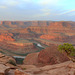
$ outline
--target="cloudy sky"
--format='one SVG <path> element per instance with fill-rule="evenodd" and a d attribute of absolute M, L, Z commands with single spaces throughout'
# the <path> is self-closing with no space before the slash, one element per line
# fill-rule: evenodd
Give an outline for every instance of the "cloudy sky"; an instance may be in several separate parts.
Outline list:
<path fill-rule="evenodd" d="M 58 21 L 62 20 L 60 21 L 75 21 L 75 0 L 0 0 L 0 20 L 22 20 L 20 21 L 24 20 L 22 21 L 29 20 L 47 20 Z"/>

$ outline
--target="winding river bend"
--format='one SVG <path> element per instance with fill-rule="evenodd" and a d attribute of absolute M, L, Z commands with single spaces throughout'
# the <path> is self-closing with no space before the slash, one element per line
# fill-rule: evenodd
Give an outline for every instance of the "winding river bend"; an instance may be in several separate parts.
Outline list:
<path fill-rule="evenodd" d="M 23 64 L 23 60 L 24 60 L 26 56 L 13 56 L 14 59 L 15 57 L 17 64 Z M 44 48 L 41 44 L 37 43 L 35 43 L 37 47 Z"/>
<path fill-rule="evenodd" d="M 40 44 L 38 43 L 34 43 L 38 46 L 36 47 L 45 48 Z M 25 58 L 25 56 L 12 56 L 15 58 Z"/>

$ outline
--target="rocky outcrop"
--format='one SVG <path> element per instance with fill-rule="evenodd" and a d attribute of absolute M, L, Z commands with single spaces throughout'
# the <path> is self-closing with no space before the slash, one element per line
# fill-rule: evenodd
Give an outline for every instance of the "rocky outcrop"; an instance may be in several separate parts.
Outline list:
<path fill-rule="evenodd" d="M 36 70 L 33 72 L 34 73 L 33 75 L 38 74 L 38 75 L 42 75 L 43 74 L 43 75 L 60 75 L 61 74 L 61 75 L 75 75 L 75 67 L 73 67 L 72 65 L 75 65 L 75 63 L 72 63 L 72 62 L 65 62 L 66 63 L 56 64 L 56 65 L 48 65 L 48 66 L 41 67 L 39 70 Z M 71 65 L 71 66 L 70 66 Z"/>
<path fill-rule="evenodd" d="M 25 66 L 24 69 L 25 67 L 26 69 L 21 70 L 17 69 L 15 72 L 15 75 L 75 75 L 75 63 L 72 62 L 72 61 L 68 61 L 63 63 L 52 65 L 48 65 L 41 67 L 33 67 L 32 65 L 32 68 L 28 68 L 30 66 L 31 65 L 26 65 L 28 66 L 27 69 Z"/>
<path fill-rule="evenodd" d="M 38 64 L 38 54 L 40 53 L 30 53 L 32 54 L 28 54 L 24 60 L 23 63 L 26 65 L 33 65 Z"/>
<path fill-rule="evenodd" d="M 0 64 L 0 75 L 6 75 L 8 72 L 10 68 L 11 67 L 8 67 L 2 64 Z"/>
<path fill-rule="evenodd" d="M 16 69 L 15 74 L 16 75 L 31 75 L 26 73 L 25 73 L 21 70 Z"/>
<path fill-rule="evenodd" d="M 9 56 L 5 56 L 4 54 L 0 53 L 0 64 L 4 64 L 7 65 L 11 63 L 9 61 L 11 60 L 16 63 L 15 59 Z M 11 65 L 13 65 L 11 64 Z M 10 65 L 9 66 L 10 66 Z"/>
<path fill-rule="evenodd" d="M 52 45 L 51 46 L 47 48 L 44 50 L 40 51 L 39 55 L 38 56 L 38 62 L 44 64 L 50 64 L 50 65 L 64 62 L 69 60 L 66 54 L 63 54 L 58 51 L 58 46 Z"/>
<path fill-rule="evenodd" d="M 9 75 L 8 72 L 9 74 L 9 70 L 13 68 L 13 69 L 18 68 L 13 64 L 15 63 L 16 65 L 16 63 L 15 59 L 10 56 L 5 56 L 4 54 L 0 53 L 0 75 Z M 10 75 L 12 75 L 11 73 Z"/>
<path fill-rule="evenodd" d="M 54 45 L 51 45 L 51 47 L 49 47 L 43 50 L 38 53 L 32 53 L 27 55 L 24 61 L 24 64 L 27 65 L 33 65 L 33 64 L 37 66 L 42 66 L 50 64 L 51 65 L 64 62 L 69 60 L 66 54 L 64 54 L 60 53 L 57 49 L 58 49 L 58 47 Z"/>
<path fill-rule="evenodd" d="M 17 66 L 23 70 L 32 69 L 37 67 L 34 65 L 27 65 L 24 64 Z"/>
<path fill-rule="evenodd" d="M 37 66 L 33 65 L 18 65 L 17 69 L 18 67 L 18 69 L 15 70 L 14 68 L 14 70 L 9 67 L 6 65 L 2 63 L 0 63 L 0 75 L 61 75 L 59 74 L 64 75 L 75 75 L 75 63 L 71 61 L 68 61 L 63 63 L 51 65 L 46 65 L 42 67 Z M 4 57 L 6 55 L 0 54 L 0 58 Z M 0 62 L 1 62 L 1 61 L 0 60 Z M 9 72 L 9 70 L 10 70 L 10 71 Z"/>

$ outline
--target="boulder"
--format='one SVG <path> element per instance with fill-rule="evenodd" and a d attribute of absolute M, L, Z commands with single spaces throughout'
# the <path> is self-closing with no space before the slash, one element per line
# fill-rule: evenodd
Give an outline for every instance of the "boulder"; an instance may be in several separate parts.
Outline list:
<path fill-rule="evenodd" d="M 8 67 L 2 64 L 0 64 L 0 75 L 4 75 L 7 74 L 10 68 L 11 67 Z"/>
<path fill-rule="evenodd" d="M 34 65 L 38 63 L 38 54 L 40 53 L 30 53 L 32 54 L 28 54 L 24 60 L 23 63 L 26 65 Z"/>
<path fill-rule="evenodd" d="M 64 62 L 69 60 L 66 54 L 65 53 L 63 54 L 58 51 L 58 46 L 52 45 L 51 46 L 41 51 L 40 52 L 38 55 L 38 62 L 46 65 L 46 64 L 50 64 L 50 65 Z"/>
<path fill-rule="evenodd" d="M 16 63 L 16 61 L 13 57 L 4 55 L 5 54 L 0 53 L 0 63 L 3 64 L 7 65 L 10 64 L 10 60 L 11 61 L 15 63 Z M 11 65 L 12 65 L 12 64 L 11 63 Z"/>

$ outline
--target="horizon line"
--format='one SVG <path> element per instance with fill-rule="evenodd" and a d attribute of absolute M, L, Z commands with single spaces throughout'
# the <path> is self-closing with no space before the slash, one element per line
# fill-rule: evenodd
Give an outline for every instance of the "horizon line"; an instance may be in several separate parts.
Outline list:
<path fill-rule="evenodd" d="M 9 22 L 14 21 L 24 21 L 22 22 L 29 21 L 51 21 L 53 20 L 0 20 L 0 22 L 3 21 L 11 21 Z M 60 20 L 58 21 L 53 21 L 55 22 L 75 22 L 75 21 L 71 21 L 70 19 L 70 21 Z"/>

